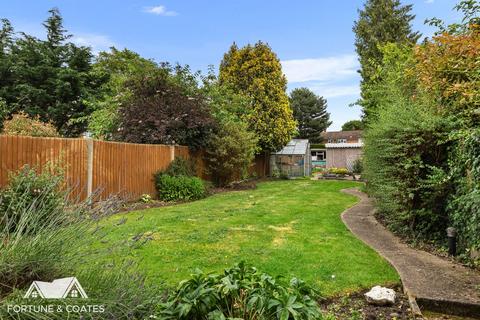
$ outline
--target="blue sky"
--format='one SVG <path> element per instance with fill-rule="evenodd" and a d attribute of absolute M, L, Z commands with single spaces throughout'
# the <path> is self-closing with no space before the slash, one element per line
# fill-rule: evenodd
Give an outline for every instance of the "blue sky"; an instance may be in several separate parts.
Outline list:
<path fill-rule="evenodd" d="M 358 0 L 241 0 L 188 0 L 134 0 L 130 1 L 96 0 L 14 0 L 1 0 L 0 5 L 0 17 L 10 19 L 17 31 L 22 31 L 42 37 L 44 32 L 41 25 L 51 7 L 59 8 L 64 18 L 66 27 L 73 36 L 76 43 L 90 46 L 96 51 L 105 50 L 112 46 L 119 48 L 126 47 L 156 61 L 177 62 L 190 65 L 192 69 L 205 71 L 210 64 L 217 67 L 224 53 L 234 40 L 239 46 L 261 40 L 269 43 L 282 61 L 283 68 L 289 82 L 289 89 L 305 86 L 327 98 L 333 124 L 328 130 L 338 130 L 345 121 L 359 118 L 360 112 L 359 107 L 348 107 L 350 103 L 355 102 L 359 95 L 358 63 L 354 48 L 353 22 L 357 17 L 357 9 L 362 7 L 364 1 Z M 433 29 L 423 24 L 425 18 L 438 17 L 448 22 L 454 21 L 458 15 L 451 11 L 457 0 L 410 0 L 403 3 L 412 3 L 417 17 L 413 28 L 431 36 Z"/>

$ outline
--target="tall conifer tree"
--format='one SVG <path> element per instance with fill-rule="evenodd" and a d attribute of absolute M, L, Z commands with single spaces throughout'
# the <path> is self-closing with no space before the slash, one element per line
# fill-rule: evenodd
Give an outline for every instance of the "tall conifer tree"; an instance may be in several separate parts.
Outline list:
<path fill-rule="evenodd" d="M 361 85 L 362 93 L 359 103 L 363 108 L 364 118 L 367 122 L 370 115 L 375 113 L 376 106 L 375 101 L 371 100 L 368 93 L 368 87 L 371 83 L 381 80 L 377 78 L 377 68 L 382 64 L 383 56 L 381 49 L 382 46 L 388 43 L 394 43 L 408 45 L 412 45 L 416 43 L 420 36 L 419 32 L 412 32 L 411 23 L 416 16 L 411 13 L 413 5 L 402 5 L 400 0 L 367 0 L 363 9 L 359 11 L 359 18 L 354 24 L 353 30 L 356 36 L 355 42 L 356 50 L 361 64 L 360 73 L 362 78 Z"/>
<path fill-rule="evenodd" d="M 327 111 L 327 101 L 322 97 L 317 95 L 308 88 L 295 88 L 290 95 L 290 101 L 293 111 L 295 120 L 297 121 L 298 127 L 298 133 L 297 137 L 304 139 L 308 139 L 312 142 L 320 142 L 321 138 L 320 134 L 328 128 L 331 124 L 330 115 Z"/>

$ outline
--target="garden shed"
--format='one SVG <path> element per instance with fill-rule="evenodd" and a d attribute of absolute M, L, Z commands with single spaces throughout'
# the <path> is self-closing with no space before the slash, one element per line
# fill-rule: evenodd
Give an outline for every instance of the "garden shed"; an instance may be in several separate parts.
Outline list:
<path fill-rule="evenodd" d="M 311 172 L 311 163 L 310 144 L 308 139 L 292 139 L 285 147 L 279 151 L 271 154 L 270 161 L 270 175 L 275 176 L 282 175 L 290 177 L 297 177 L 310 176 Z"/>

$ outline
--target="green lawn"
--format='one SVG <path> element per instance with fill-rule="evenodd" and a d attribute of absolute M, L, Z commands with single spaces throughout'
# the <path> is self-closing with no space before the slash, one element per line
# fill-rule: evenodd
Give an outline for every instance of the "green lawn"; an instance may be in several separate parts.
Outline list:
<path fill-rule="evenodd" d="M 319 288 L 327 295 L 377 284 L 397 282 L 399 278 L 393 268 L 379 256 L 351 234 L 339 218 L 342 211 L 358 202 L 355 197 L 341 193 L 341 189 L 360 185 L 353 182 L 296 180 L 260 183 L 257 190 L 234 192 L 218 194 L 203 200 L 190 203 L 116 215 L 105 222 L 108 234 L 99 246 L 114 246 L 118 249 L 127 240 L 131 244 L 134 237 L 142 233 L 153 239 L 133 250 L 119 249 L 104 258 L 121 255 L 128 255 L 138 261 L 141 269 L 146 272 L 148 281 L 163 281 L 170 286 L 185 278 L 197 267 L 204 271 L 220 271 L 224 268 L 243 260 L 272 275 L 296 276 Z"/>

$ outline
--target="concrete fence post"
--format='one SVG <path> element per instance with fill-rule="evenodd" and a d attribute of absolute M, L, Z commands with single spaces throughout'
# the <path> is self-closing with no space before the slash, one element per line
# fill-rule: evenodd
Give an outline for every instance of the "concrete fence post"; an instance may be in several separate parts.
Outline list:
<path fill-rule="evenodd" d="M 94 146 L 93 139 L 89 138 L 85 138 L 87 149 L 87 200 L 88 198 L 90 202 L 93 191 L 93 160 Z"/>
<path fill-rule="evenodd" d="M 175 147 L 174 145 L 170 145 L 170 162 L 174 161 L 175 155 Z"/>

